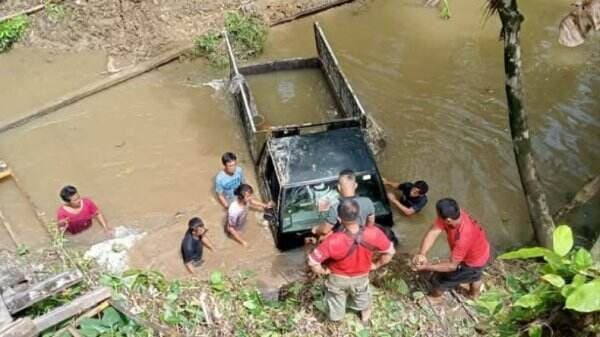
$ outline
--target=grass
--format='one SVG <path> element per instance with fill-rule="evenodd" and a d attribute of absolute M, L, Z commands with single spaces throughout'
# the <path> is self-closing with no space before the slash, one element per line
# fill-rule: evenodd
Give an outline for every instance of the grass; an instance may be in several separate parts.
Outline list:
<path fill-rule="evenodd" d="M 268 29 L 261 17 L 250 14 L 243 14 L 236 12 L 230 12 L 225 14 L 223 31 L 227 31 L 229 35 L 231 43 L 237 58 L 246 59 L 258 55 L 263 52 L 268 32 Z M 209 61 L 211 65 L 217 68 L 224 68 L 228 63 L 226 48 L 222 32 L 213 29 L 208 31 L 197 38 L 195 42 L 196 50 L 197 54 L 206 57 Z"/>
<path fill-rule="evenodd" d="M 21 15 L 0 23 L 0 53 L 9 50 L 15 42 L 17 42 L 22 36 L 29 25 L 29 21 L 26 15 Z"/>
<path fill-rule="evenodd" d="M 54 3 L 47 3 L 45 8 L 46 14 L 49 20 L 53 22 L 58 22 L 64 19 L 66 15 L 66 12 L 64 6 L 60 4 Z"/>

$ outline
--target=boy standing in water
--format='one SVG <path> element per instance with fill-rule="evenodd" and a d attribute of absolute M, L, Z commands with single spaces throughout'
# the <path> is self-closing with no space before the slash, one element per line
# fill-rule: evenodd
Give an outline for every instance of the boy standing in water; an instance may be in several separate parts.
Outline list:
<path fill-rule="evenodd" d="M 203 248 L 205 246 L 212 251 L 216 250 L 208 240 L 205 235 L 207 231 L 202 220 L 198 217 L 194 217 L 188 221 L 188 229 L 181 244 L 181 252 L 184 264 L 190 274 L 194 273 L 193 267 L 202 264 Z"/>
<path fill-rule="evenodd" d="M 242 169 L 241 167 L 237 166 L 237 158 L 235 154 L 230 152 L 226 152 L 222 156 L 221 160 L 223 165 L 223 170 L 218 173 L 215 179 L 215 189 L 219 202 L 226 210 L 235 199 L 234 192 L 245 180 Z"/>
<path fill-rule="evenodd" d="M 253 190 L 251 186 L 246 184 L 241 184 L 234 192 L 236 199 L 229 205 L 227 218 L 225 228 L 226 232 L 236 241 L 245 247 L 249 244 L 241 238 L 241 231 L 245 228 L 247 221 L 247 215 L 250 204 L 260 207 L 264 210 L 274 206 L 272 200 L 265 204 L 253 198 Z"/>

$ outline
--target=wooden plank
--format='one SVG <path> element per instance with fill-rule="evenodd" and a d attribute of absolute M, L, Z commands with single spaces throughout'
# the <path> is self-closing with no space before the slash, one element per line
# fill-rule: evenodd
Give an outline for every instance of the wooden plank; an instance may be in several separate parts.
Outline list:
<path fill-rule="evenodd" d="M 111 290 L 105 287 L 101 287 L 83 295 L 66 304 L 51 311 L 50 312 L 35 319 L 34 322 L 39 332 L 43 331 L 55 325 L 81 313 L 95 306 L 99 303 L 111 297 Z"/>
<path fill-rule="evenodd" d="M 353 0 L 338 0 L 318 6 L 301 11 L 294 15 L 280 19 L 270 24 L 270 27 L 276 26 L 296 20 L 307 16 L 316 14 L 320 12 L 352 2 Z"/>
<path fill-rule="evenodd" d="M 6 306 L 1 296 L 0 297 L 0 329 L 1 329 L 5 326 L 13 322 L 13 319 Z"/>
<path fill-rule="evenodd" d="M 136 66 L 107 77 L 85 86 L 73 92 L 56 99 L 56 100 L 7 122 L 0 126 L 0 133 L 26 124 L 36 119 L 51 113 L 69 105 L 73 104 L 85 98 L 138 76 L 176 59 L 183 54 L 194 47 L 186 45 L 166 52 Z"/>
<path fill-rule="evenodd" d="M 91 318 L 98 315 L 98 314 L 104 310 L 110 305 L 108 301 L 104 301 L 99 304 L 81 315 L 73 322 L 68 326 L 62 328 L 55 333 L 54 336 L 60 336 L 66 331 L 70 328 L 76 327 L 80 324 L 83 319 L 87 318 Z"/>
<path fill-rule="evenodd" d="M 37 336 L 38 332 L 36 327 L 34 323 L 30 318 L 26 317 L 18 320 L 8 326 L 4 328 L 0 329 L 0 337 L 33 337 Z"/>
<path fill-rule="evenodd" d="M 84 275 L 78 270 L 71 270 L 54 276 L 41 282 L 35 284 L 26 290 L 18 292 L 3 299 L 9 311 L 13 314 L 18 312 L 34 304 L 39 301 L 49 297 L 66 288 L 81 281 Z"/>
<path fill-rule="evenodd" d="M 11 225 L 5 217 L 2 211 L 0 209 L 0 220 L 7 231 L 14 245 L 18 248 L 19 246 L 19 242 L 13 230 Z"/>
<path fill-rule="evenodd" d="M 2 266 L 0 269 L 0 291 L 4 291 L 4 290 L 22 282 L 28 280 L 25 274 L 22 270 L 17 267 L 13 266 Z"/>

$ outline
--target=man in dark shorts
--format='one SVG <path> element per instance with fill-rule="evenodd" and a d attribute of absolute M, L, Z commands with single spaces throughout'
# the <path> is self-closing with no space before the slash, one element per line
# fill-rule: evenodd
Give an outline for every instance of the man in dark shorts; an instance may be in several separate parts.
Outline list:
<path fill-rule="evenodd" d="M 368 323 L 372 307 L 372 299 L 369 278 L 369 272 L 387 264 L 392 258 L 395 252 L 393 245 L 384 233 L 375 226 L 360 226 L 358 222 L 360 210 L 358 202 L 354 199 L 344 199 L 336 206 L 343 229 L 335 232 L 325 238 L 308 256 L 308 264 L 314 273 L 322 275 L 327 275 L 325 297 L 330 320 L 339 321 L 344 318 L 347 306 L 360 312 L 362 324 Z M 378 253 L 378 257 L 374 259 L 374 253 Z"/>
<path fill-rule="evenodd" d="M 446 198 L 440 200 L 435 204 L 438 216 L 432 227 L 425 236 L 422 242 L 418 253 L 412 260 L 414 271 L 434 271 L 432 282 L 433 289 L 429 296 L 436 302 L 440 301 L 443 291 L 464 284 L 469 284 L 468 296 L 472 298 L 478 297 L 482 283 L 481 278 L 483 269 L 490 259 L 490 246 L 485 232 L 478 222 L 472 218 L 467 212 L 460 208 L 454 199 Z M 432 264 L 428 262 L 426 255 L 442 231 L 446 232 L 447 238 L 451 253 L 449 261 Z"/>
<path fill-rule="evenodd" d="M 190 219 L 188 225 L 188 229 L 181 244 L 181 252 L 184 264 L 189 273 L 194 274 L 194 266 L 198 266 L 202 263 L 203 247 L 206 246 L 209 250 L 214 251 L 214 248 L 205 235 L 207 231 L 202 220 L 196 217 Z"/>
<path fill-rule="evenodd" d="M 397 190 L 399 197 L 393 192 L 388 192 L 388 198 L 392 204 L 398 208 L 404 215 L 409 216 L 421 211 L 427 203 L 428 200 L 426 194 L 429 188 L 427 183 L 422 180 L 416 181 L 415 183 L 407 182 L 401 183 L 390 181 L 384 178 L 383 181 L 385 185 Z"/>

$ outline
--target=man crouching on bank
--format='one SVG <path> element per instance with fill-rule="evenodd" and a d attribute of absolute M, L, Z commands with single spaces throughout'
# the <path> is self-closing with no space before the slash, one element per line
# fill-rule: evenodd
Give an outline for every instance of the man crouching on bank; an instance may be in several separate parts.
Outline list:
<path fill-rule="evenodd" d="M 464 210 L 460 208 L 454 199 L 446 198 L 438 201 L 436 207 L 438 217 L 423 239 L 418 253 L 413 258 L 413 269 L 417 271 L 429 271 L 434 272 L 432 283 L 433 288 L 429 296 L 434 303 L 441 303 L 443 291 L 461 285 L 468 285 L 468 297 L 477 299 L 482 284 L 481 279 L 483 269 L 490 259 L 490 246 L 485 232 L 481 225 Z M 426 255 L 442 231 L 446 233 L 448 243 L 451 253 L 448 261 L 433 264 L 428 262 Z"/>
<path fill-rule="evenodd" d="M 344 318 L 346 307 L 359 311 L 362 323 L 367 325 L 372 309 L 372 301 L 369 280 L 369 272 L 387 264 L 392 258 L 395 252 L 392 243 L 380 229 L 374 226 L 360 226 L 358 220 L 360 211 L 358 203 L 353 199 L 342 199 L 338 207 L 338 214 L 339 220 L 343 227 L 341 231 L 335 232 L 324 239 L 319 245 L 308 257 L 308 263 L 315 274 L 328 275 L 326 283 L 326 301 L 330 320 L 339 321 Z M 373 256 L 374 252 L 381 254 L 379 258 L 374 261 Z M 347 297 L 351 302 L 347 305 Z"/>

